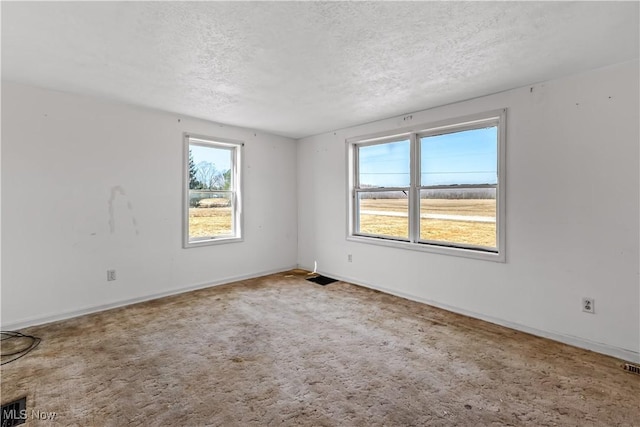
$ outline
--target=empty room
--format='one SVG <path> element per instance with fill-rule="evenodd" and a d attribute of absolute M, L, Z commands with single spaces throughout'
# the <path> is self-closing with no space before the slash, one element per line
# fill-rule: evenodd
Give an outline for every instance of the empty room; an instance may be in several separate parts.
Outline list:
<path fill-rule="evenodd" d="M 1 2 L 1 383 L 2 425 L 65 426 L 636 426 L 640 425 L 640 2 Z"/>

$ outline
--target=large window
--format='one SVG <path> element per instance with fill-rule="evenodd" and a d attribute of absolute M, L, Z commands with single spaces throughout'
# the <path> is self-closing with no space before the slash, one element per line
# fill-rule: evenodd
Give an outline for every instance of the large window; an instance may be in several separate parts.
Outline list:
<path fill-rule="evenodd" d="M 185 189 L 184 208 L 184 247 L 189 247 L 240 240 L 242 236 L 241 159 L 242 142 L 190 135 L 185 135 L 184 140 Z"/>
<path fill-rule="evenodd" d="M 428 126 L 422 126 L 393 135 L 378 135 L 348 140 L 350 172 L 349 239 L 371 242 L 422 250 L 504 261 L 504 133 L 505 110 Z"/>

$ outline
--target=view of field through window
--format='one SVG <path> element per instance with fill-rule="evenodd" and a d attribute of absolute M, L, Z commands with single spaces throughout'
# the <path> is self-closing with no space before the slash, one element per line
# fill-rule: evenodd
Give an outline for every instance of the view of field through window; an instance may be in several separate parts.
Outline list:
<path fill-rule="evenodd" d="M 420 239 L 445 243 L 450 242 L 458 242 L 470 245 L 489 247 L 496 247 L 496 199 L 464 198 L 452 199 L 422 198 L 420 205 Z M 408 238 L 408 199 L 390 198 L 386 199 L 360 199 L 360 233 L 377 235 L 392 237 Z"/>
<path fill-rule="evenodd" d="M 419 228 L 417 240 L 445 245 L 466 246 L 497 247 L 496 213 L 497 209 L 497 156 L 498 128 L 494 125 L 483 127 L 418 136 L 419 154 L 414 164 L 420 169 L 418 182 L 411 184 L 412 161 L 411 154 L 411 140 L 405 137 L 387 142 L 363 144 L 357 147 L 358 174 L 356 198 L 358 216 L 356 226 L 356 234 L 410 240 L 410 217 L 418 214 Z M 419 194 L 419 212 L 409 212 L 409 198 Z"/>
<path fill-rule="evenodd" d="M 231 169 L 232 163 L 232 149 L 194 144 L 189 144 L 189 213 L 188 232 L 190 241 L 218 236 L 228 236 L 234 234 L 233 213 L 233 198 Z"/>

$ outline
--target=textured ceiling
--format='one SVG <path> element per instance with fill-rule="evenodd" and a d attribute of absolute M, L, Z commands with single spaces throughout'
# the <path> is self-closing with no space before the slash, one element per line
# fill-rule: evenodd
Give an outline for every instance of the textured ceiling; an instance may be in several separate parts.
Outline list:
<path fill-rule="evenodd" d="M 92 95 L 297 138 L 484 95 L 639 57 L 639 2 L 405 2 L 401 3 L 343 2 L 8 2 L 2 1 L 2 78 L 59 90 Z"/>

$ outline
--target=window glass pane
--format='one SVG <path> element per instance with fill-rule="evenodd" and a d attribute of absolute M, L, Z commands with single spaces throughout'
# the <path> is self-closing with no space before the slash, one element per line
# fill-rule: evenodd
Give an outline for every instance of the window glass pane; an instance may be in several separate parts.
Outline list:
<path fill-rule="evenodd" d="M 188 225 L 189 241 L 221 236 L 230 236 L 234 234 L 233 204 L 235 191 L 233 187 L 232 176 L 233 148 L 211 146 L 191 143 L 189 147 L 189 221 Z"/>
<path fill-rule="evenodd" d="M 408 198 L 406 192 L 400 191 L 392 191 L 388 192 L 359 192 L 357 201 L 359 208 L 359 233 L 407 239 L 408 237 Z"/>
<path fill-rule="evenodd" d="M 189 212 L 189 239 L 192 240 L 200 238 L 233 234 L 232 201 L 232 192 L 218 192 L 203 190 L 189 190 L 190 203 Z"/>
<path fill-rule="evenodd" d="M 470 130 L 440 135 L 424 137 L 420 138 L 421 150 L 421 186 L 468 184 L 497 184 L 497 143 L 498 131 L 497 126 L 487 128 Z"/>
<path fill-rule="evenodd" d="M 496 188 L 484 189 L 424 189 L 420 191 L 420 239 L 460 245 L 473 245 L 496 248 Z"/>
<path fill-rule="evenodd" d="M 228 189 L 231 185 L 231 171 L 233 148 L 227 148 L 190 144 L 189 148 L 190 152 L 190 173 L 191 171 L 191 162 L 195 170 L 195 174 L 190 176 L 190 181 L 189 185 L 190 189 Z"/>
<path fill-rule="evenodd" d="M 359 180 L 360 188 L 383 187 L 408 187 L 410 184 L 410 140 L 404 140 L 402 141 L 364 146 L 358 147 L 359 171 Z"/>

